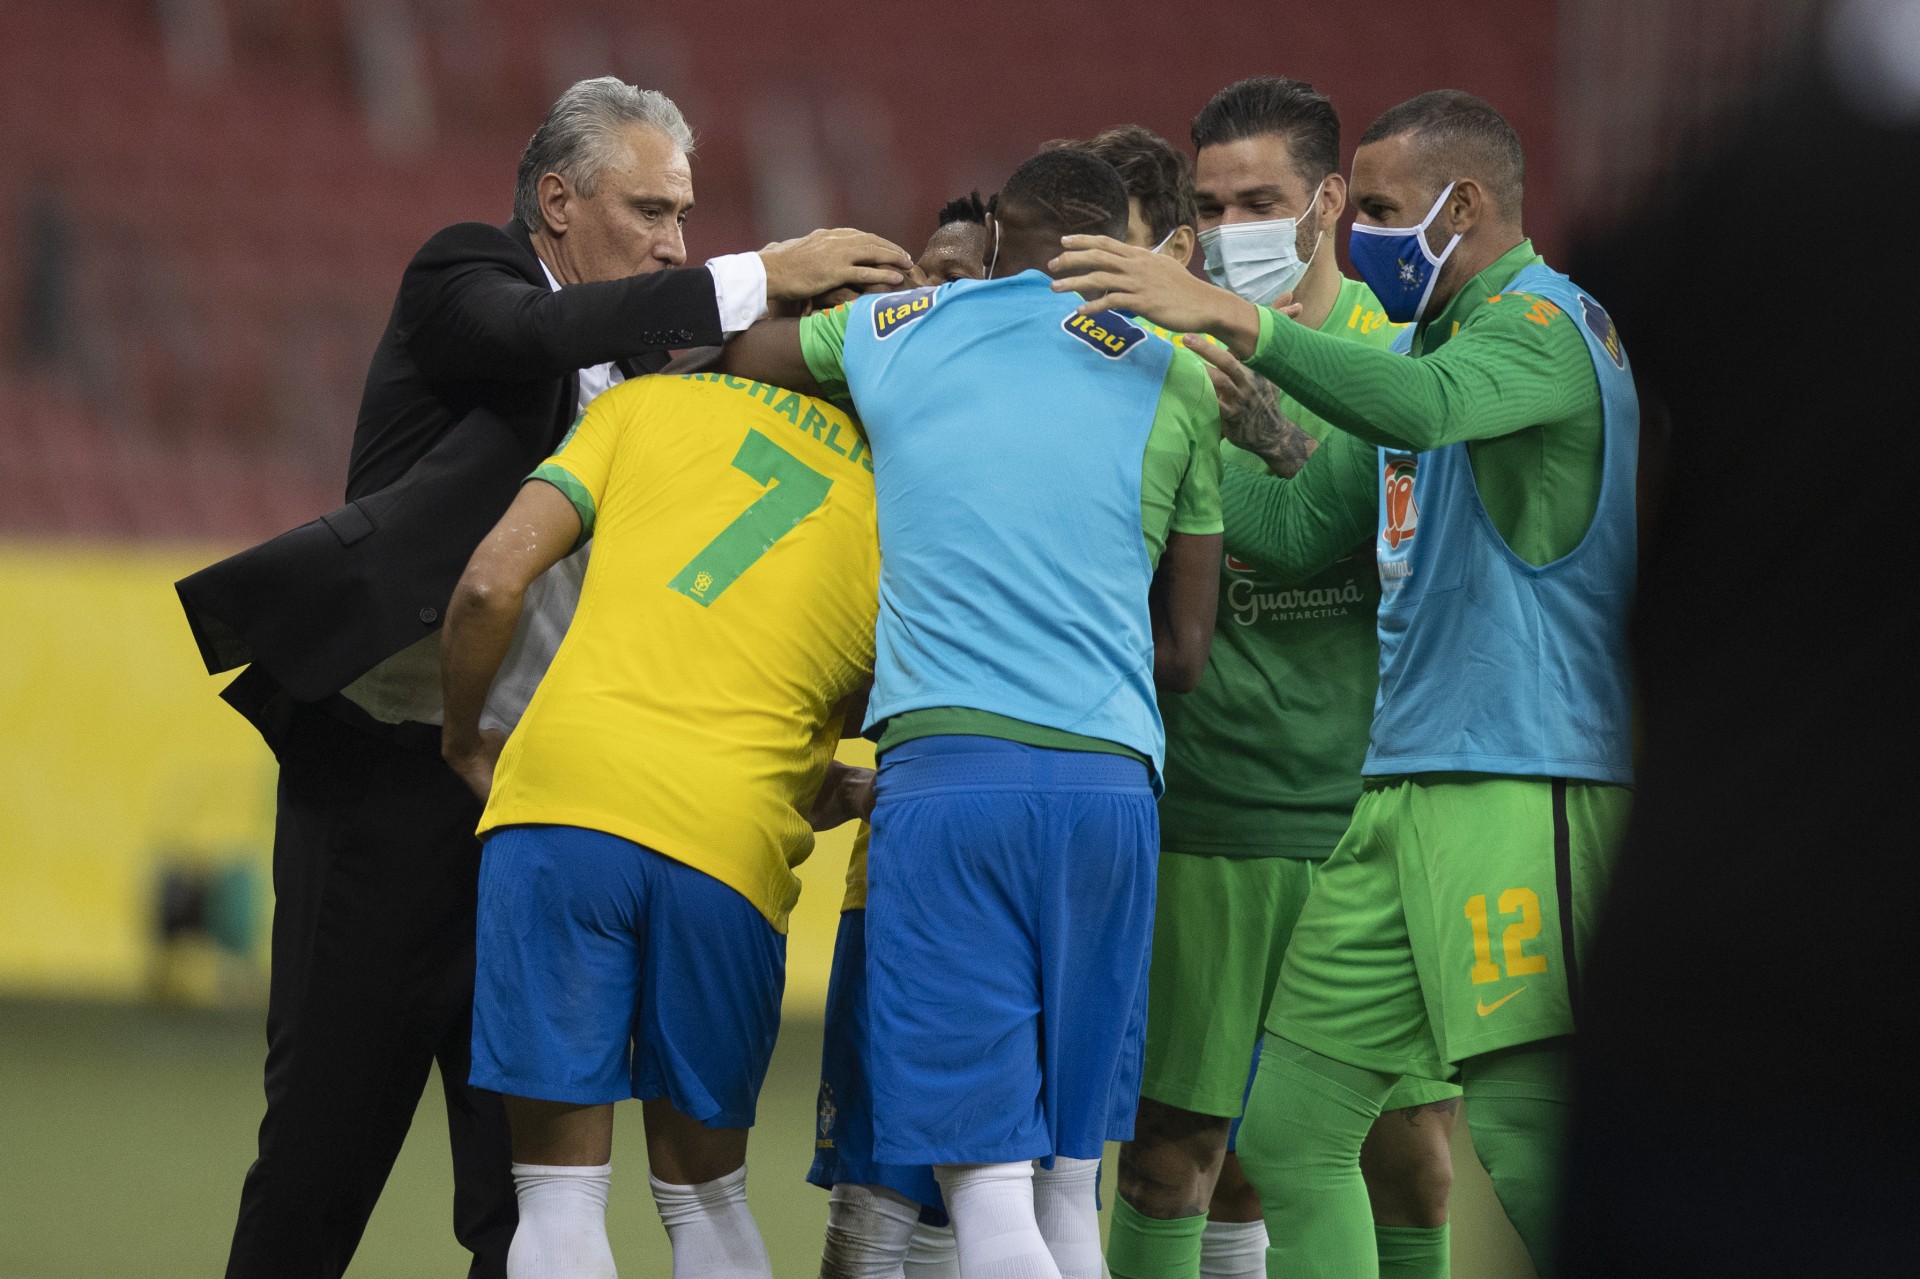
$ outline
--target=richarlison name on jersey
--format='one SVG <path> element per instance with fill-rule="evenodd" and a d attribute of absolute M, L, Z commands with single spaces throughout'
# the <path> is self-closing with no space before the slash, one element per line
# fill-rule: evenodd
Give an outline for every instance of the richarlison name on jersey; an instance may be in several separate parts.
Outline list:
<path fill-rule="evenodd" d="M 828 419 L 802 395 L 755 381 L 718 373 L 682 374 L 687 380 L 716 383 L 764 402 L 774 413 L 782 415 L 802 431 L 807 431 L 827 448 L 852 460 L 857 460 L 869 472 L 875 470 L 866 443 L 857 430 L 843 447 L 841 424 Z"/>

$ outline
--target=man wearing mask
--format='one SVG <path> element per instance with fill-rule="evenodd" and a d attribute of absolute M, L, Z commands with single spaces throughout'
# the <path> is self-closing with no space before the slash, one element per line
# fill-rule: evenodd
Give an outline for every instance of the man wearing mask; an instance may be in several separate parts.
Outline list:
<path fill-rule="evenodd" d="M 1516 134 L 1489 104 L 1459 91 L 1431 91 L 1388 111 L 1369 128 L 1354 160 L 1352 257 L 1391 319 L 1415 323 L 1387 353 L 1332 339 L 1289 316 L 1211 287 L 1117 242 L 1072 238 L 1054 286 L 1214 337 L 1338 427 L 1294 480 L 1280 483 L 1230 470 L 1223 487 L 1239 494 L 1240 544 L 1277 571 L 1316 572 L 1374 528 L 1379 571 L 1380 684 L 1360 801 L 1298 922 L 1278 979 L 1241 1153 L 1266 1211 L 1273 1273 L 1343 1277 L 1375 1273 L 1370 1212 L 1356 1157 L 1397 1080 L 1459 1069 L 1473 1109 L 1475 1143 L 1503 1204 L 1543 1274 L 1552 1274 L 1568 1037 L 1575 1031 L 1579 965 L 1630 805 L 1631 685 L 1624 634 L 1635 564 L 1634 485 L 1640 411 L 1623 345 L 1603 307 L 1542 261 L 1522 232 L 1523 159 Z"/>
<path fill-rule="evenodd" d="M 844 284 L 897 283 L 910 262 L 895 245 L 852 231 L 828 232 L 687 268 L 682 226 L 693 205 L 690 128 L 668 98 L 604 76 L 569 87 L 527 144 L 513 189 L 513 219 L 504 226 L 462 222 L 432 236 L 403 273 L 389 324 L 371 361 L 347 470 L 346 506 L 194 575 L 178 588 L 210 671 L 249 667 L 222 695 L 262 730 L 280 759 L 265 1116 L 243 1190 L 228 1279 L 332 1279 L 347 1269 L 436 1062 L 446 1095 L 455 1177 L 454 1228 L 480 1276 L 502 1276 L 516 1215 L 506 1124 L 498 1096 L 468 1086 L 480 804 L 441 759 L 440 624 L 461 569 L 526 478 L 595 395 L 626 377 L 662 368 L 669 349 L 716 342 L 766 313 L 769 301 L 800 300 Z M 486 715 L 495 729 L 515 721 L 570 616 L 579 576 L 561 580 L 523 634 Z"/>
<path fill-rule="evenodd" d="M 1263 1275 L 1267 1240 L 1259 1202 L 1231 1146 L 1278 968 L 1318 866 L 1334 849 L 1357 801 L 1379 663 L 1373 624 L 1378 585 L 1359 539 L 1335 564 L 1307 576 L 1276 574 L 1233 540 L 1230 517 L 1215 637 L 1206 675 L 1191 694 L 1160 699 L 1169 747 L 1144 1076 L 1134 1139 L 1122 1146 L 1108 1264 L 1120 1279 Z M 1397 332 L 1366 285 L 1341 277 L 1331 238 L 1345 204 L 1337 113 L 1326 98 L 1298 80 L 1261 76 L 1223 88 L 1194 119 L 1199 239 L 1212 281 L 1261 306 L 1290 291 L 1302 308 L 1299 323 L 1348 341 L 1384 348 Z M 1394 1089 L 1362 1152 L 1383 1275 L 1411 1279 L 1448 1273 L 1447 1200 L 1452 1175 L 1449 1146 L 1459 1087 L 1410 1077 Z M 1294 397 L 1279 395 L 1213 342 L 1196 342 L 1243 411 L 1224 415 L 1223 467 L 1253 475 L 1295 472 L 1330 425 Z"/>

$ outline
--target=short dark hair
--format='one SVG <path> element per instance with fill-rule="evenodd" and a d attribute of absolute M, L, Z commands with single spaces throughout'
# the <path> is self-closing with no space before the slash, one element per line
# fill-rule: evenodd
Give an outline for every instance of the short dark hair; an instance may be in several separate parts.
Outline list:
<path fill-rule="evenodd" d="M 1340 120 L 1332 102 L 1307 82 L 1283 76 L 1255 76 L 1235 82 L 1217 92 L 1193 119 L 1190 134 L 1195 150 L 1274 133 L 1286 138 L 1293 163 L 1307 182 L 1314 187 L 1340 168 Z"/>
<path fill-rule="evenodd" d="M 1128 195 L 1118 172 L 1104 160 L 1077 147 L 1042 151 L 1021 164 L 1011 175 L 992 206 L 997 216 L 1061 234 L 1100 234 L 1124 239 L 1128 220 Z"/>
<path fill-rule="evenodd" d="M 962 222 L 985 224 L 986 207 L 977 190 L 966 195 L 949 200 L 941 207 L 937 216 L 936 229 L 951 223 Z"/>
<path fill-rule="evenodd" d="M 1155 240 L 1164 239 L 1179 227 L 1197 225 L 1192 163 L 1187 156 L 1153 131 L 1132 123 L 1109 128 L 1084 141 L 1056 140 L 1044 144 L 1047 149 L 1074 148 L 1085 150 L 1110 164 L 1119 174 L 1129 197 L 1139 202 L 1142 213 Z"/>
<path fill-rule="evenodd" d="M 1424 93 L 1389 109 L 1370 125 L 1360 143 L 1365 145 L 1409 134 L 1415 136 L 1423 157 L 1423 172 L 1436 190 L 1461 177 L 1470 177 L 1484 184 L 1504 213 L 1518 215 L 1524 191 L 1524 161 L 1520 139 L 1510 124 L 1487 101 L 1459 90 L 1437 90 Z"/>

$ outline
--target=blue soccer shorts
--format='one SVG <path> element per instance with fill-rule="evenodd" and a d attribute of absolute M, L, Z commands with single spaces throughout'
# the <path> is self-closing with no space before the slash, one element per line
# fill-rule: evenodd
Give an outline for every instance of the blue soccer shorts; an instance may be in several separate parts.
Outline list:
<path fill-rule="evenodd" d="M 995 1163 L 1056 1156 L 1097 1160 L 1106 1141 L 1131 1138 L 1143 1060 L 1146 989 L 1156 882 L 1159 819 L 1146 765 L 1125 756 L 1037 748 L 989 737 L 943 736 L 913 740 L 887 751 L 881 760 L 870 850 L 866 929 L 869 1027 L 865 1064 L 873 1095 L 876 1160 L 895 1165 Z"/>
<path fill-rule="evenodd" d="M 679 1112 L 715 1128 L 749 1128 L 776 1038 L 784 979 L 786 941 L 740 893 L 702 872 L 627 839 L 570 826 L 522 826 L 496 830 L 485 841 L 480 872 L 471 1084 L 508 1095 L 580 1104 L 666 1097 Z"/>
<path fill-rule="evenodd" d="M 867 972 L 865 909 L 843 912 L 835 945 L 827 999 L 814 1159 L 806 1180 L 827 1190 L 840 1183 L 886 1187 L 922 1206 L 922 1220 L 938 1226 L 948 1222 L 942 1196 L 930 1166 L 881 1164 L 874 1158 L 874 1121 L 871 1090 L 862 1064 L 871 1032 Z"/>

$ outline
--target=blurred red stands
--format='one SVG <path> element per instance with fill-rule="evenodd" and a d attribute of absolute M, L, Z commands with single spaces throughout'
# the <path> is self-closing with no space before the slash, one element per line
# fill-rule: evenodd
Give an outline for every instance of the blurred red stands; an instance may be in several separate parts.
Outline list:
<path fill-rule="evenodd" d="M 1042 141 L 1134 119 L 1179 142 L 1194 111 L 1225 82 L 1279 71 L 1311 80 L 1340 104 L 1351 143 L 1377 112 L 1421 89 L 1450 85 L 1486 95 L 1510 117 L 1528 145 L 1528 222 L 1550 255 L 1558 249 L 1553 112 L 1559 70 L 1553 6 L 1537 0 L 1483 0 L 1436 21 L 1420 0 L 1340 7 L 1225 0 L 1189 16 L 1153 0 L 1107 0 L 1098 7 L 983 0 L 966 14 L 884 0 L 645 5 L 629 0 L 0 0 L 0 328 L 0 531 L 240 538 L 269 534 L 329 507 L 339 495 L 361 378 L 404 263 L 429 233 L 455 220 L 505 220 L 517 155 L 559 88 L 580 77 L 610 73 L 673 95 L 702 139 L 694 164 L 700 206 L 688 227 L 692 261 L 826 223 L 863 226 L 917 248 L 941 202 L 974 187 L 987 192 Z"/>
<path fill-rule="evenodd" d="M 378 155 L 348 93 L 316 76 L 283 75 L 241 59 L 211 87 L 180 86 L 170 75 L 163 41 L 146 4 L 17 2 L 0 5 L 0 120 L 10 141 L 0 164 L 0 324 L 0 533 L 258 539 L 337 504 L 365 361 L 379 335 L 400 269 L 429 233 L 455 220 L 505 219 L 515 148 L 447 141 L 403 162 Z"/>

